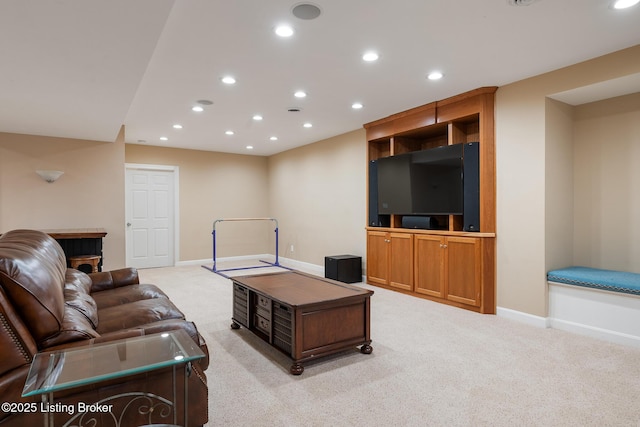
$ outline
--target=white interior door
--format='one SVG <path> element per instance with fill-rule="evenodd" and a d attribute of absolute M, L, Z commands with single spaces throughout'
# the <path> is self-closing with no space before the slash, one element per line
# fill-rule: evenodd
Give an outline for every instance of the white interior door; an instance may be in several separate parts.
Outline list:
<path fill-rule="evenodd" d="M 126 261 L 128 266 L 139 268 L 174 266 L 175 217 L 175 191 L 174 176 L 175 170 L 158 170 L 127 166 L 126 173 L 126 201 L 125 205 L 126 213 Z"/>

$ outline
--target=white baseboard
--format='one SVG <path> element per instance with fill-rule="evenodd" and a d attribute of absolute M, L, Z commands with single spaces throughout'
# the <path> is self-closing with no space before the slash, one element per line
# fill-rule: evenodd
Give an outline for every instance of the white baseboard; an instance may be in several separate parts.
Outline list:
<path fill-rule="evenodd" d="M 640 337 L 615 331 L 577 323 L 559 319 L 550 319 L 551 327 L 557 329 L 582 335 L 622 345 L 640 348 Z"/>
<path fill-rule="evenodd" d="M 307 273 L 319 276 L 324 277 L 324 266 L 309 263 L 291 259 L 287 258 L 279 257 L 279 262 L 280 264 L 293 269 Z"/>
<path fill-rule="evenodd" d="M 550 326 L 547 318 L 541 317 L 518 311 L 506 308 L 501 307 L 497 307 L 496 314 L 498 316 L 521 322 L 529 325 L 538 327 L 542 328 L 546 328 Z"/>

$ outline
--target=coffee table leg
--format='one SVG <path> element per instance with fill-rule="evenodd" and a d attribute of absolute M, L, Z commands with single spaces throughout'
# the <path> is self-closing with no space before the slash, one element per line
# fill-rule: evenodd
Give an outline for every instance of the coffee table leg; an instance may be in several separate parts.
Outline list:
<path fill-rule="evenodd" d="M 297 363 L 293 363 L 290 368 L 290 373 L 293 375 L 300 375 L 303 373 L 304 369 L 304 368 L 301 364 L 296 362 Z"/>
<path fill-rule="evenodd" d="M 371 354 L 373 350 L 373 348 L 368 344 L 363 344 L 360 349 L 361 353 L 366 354 Z"/>

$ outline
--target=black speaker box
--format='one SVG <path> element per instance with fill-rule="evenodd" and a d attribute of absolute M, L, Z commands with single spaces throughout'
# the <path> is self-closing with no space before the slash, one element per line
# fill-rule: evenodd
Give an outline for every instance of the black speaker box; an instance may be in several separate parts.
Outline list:
<path fill-rule="evenodd" d="M 329 256 L 325 257 L 325 278 L 327 278 L 347 283 L 354 283 L 362 281 L 362 258 L 357 256 L 349 255 L 338 255 L 336 256 Z"/>
<path fill-rule="evenodd" d="M 438 223 L 435 217 L 428 216 L 403 216 L 402 221 L 402 228 L 423 229 L 438 229 Z"/>
<path fill-rule="evenodd" d="M 382 215 L 378 213 L 378 165 L 377 160 L 371 160 L 369 163 L 369 188 L 368 225 L 374 227 L 390 227 L 390 215 Z"/>
<path fill-rule="evenodd" d="M 479 142 L 473 142 L 471 143 L 465 143 L 463 149 L 463 231 L 476 232 L 480 231 L 480 198 L 479 175 Z"/>

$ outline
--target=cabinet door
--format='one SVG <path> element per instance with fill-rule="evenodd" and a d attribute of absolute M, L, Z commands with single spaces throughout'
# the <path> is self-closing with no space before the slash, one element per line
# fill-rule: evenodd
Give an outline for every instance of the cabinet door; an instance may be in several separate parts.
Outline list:
<path fill-rule="evenodd" d="M 414 252 L 413 239 L 413 235 L 405 233 L 389 233 L 390 254 L 389 273 L 389 285 L 393 287 L 405 290 L 413 290 L 413 256 Z"/>
<path fill-rule="evenodd" d="M 389 254 L 390 248 L 389 243 L 388 232 L 370 231 L 367 234 L 367 281 L 372 284 L 376 284 L 387 285 L 389 278 Z"/>
<path fill-rule="evenodd" d="M 447 253 L 447 266 L 446 299 L 473 306 L 479 307 L 481 299 L 481 246 L 478 238 L 454 237 L 449 237 L 446 239 Z"/>
<path fill-rule="evenodd" d="M 439 236 L 423 235 L 415 235 L 415 259 L 414 263 L 415 279 L 415 292 L 440 298 L 444 298 L 445 266 L 445 238 Z"/>

